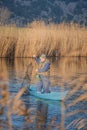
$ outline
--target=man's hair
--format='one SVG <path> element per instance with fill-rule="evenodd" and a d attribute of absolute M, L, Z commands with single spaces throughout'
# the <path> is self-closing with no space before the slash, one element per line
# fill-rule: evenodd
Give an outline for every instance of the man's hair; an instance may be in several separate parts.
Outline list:
<path fill-rule="evenodd" d="M 43 54 L 39 57 L 42 58 L 46 58 L 46 56 L 47 55 Z"/>

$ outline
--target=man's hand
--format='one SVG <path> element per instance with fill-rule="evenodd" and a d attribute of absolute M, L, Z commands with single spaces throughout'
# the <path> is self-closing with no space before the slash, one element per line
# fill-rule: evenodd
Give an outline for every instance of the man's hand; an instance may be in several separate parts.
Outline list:
<path fill-rule="evenodd" d="M 33 55 L 33 58 L 36 58 L 36 55 Z"/>
<path fill-rule="evenodd" d="M 38 72 L 38 69 L 36 69 L 36 72 Z"/>

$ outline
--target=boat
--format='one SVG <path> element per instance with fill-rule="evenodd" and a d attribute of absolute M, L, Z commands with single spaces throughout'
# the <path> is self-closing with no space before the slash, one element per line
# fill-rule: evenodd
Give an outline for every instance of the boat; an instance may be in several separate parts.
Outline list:
<path fill-rule="evenodd" d="M 46 100 L 50 100 L 59 101 L 64 100 L 64 99 L 68 93 L 70 91 L 65 90 L 65 91 L 54 92 L 46 93 L 41 93 L 37 91 L 37 87 L 31 85 L 29 89 L 29 94 L 38 98 Z"/>

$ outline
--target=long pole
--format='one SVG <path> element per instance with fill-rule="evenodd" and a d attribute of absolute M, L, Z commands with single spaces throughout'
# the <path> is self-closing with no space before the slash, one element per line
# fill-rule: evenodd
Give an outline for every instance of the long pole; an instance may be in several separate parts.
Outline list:
<path fill-rule="evenodd" d="M 24 86 L 24 83 L 27 78 L 28 80 L 28 85 L 25 90 L 25 93 L 28 89 L 29 90 L 31 79 L 32 71 L 33 67 L 31 62 L 27 67 L 24 78 L 23 79 L 23 83 L 22 81 L 21 88 L 25 87 Z"/>

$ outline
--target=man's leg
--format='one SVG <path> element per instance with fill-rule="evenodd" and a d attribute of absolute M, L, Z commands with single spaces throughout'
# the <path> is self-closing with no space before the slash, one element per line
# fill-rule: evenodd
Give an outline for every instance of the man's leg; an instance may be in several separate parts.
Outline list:
<path fill-rule="evenodd" d="M 49 77 L 45 76 L 40 77 L 42 78 L 42 82 L 43 84 L 42 85 L 43 89 L 43 93 L 50 93 L 50 88 L 49 90 L 50 84 Z"/>
<path fill-rule="evenodd" d="M 37 88 L 38 92 L 42 92 L 43 84 L 43 83 L 41 79 L 37 84 Z"/>

